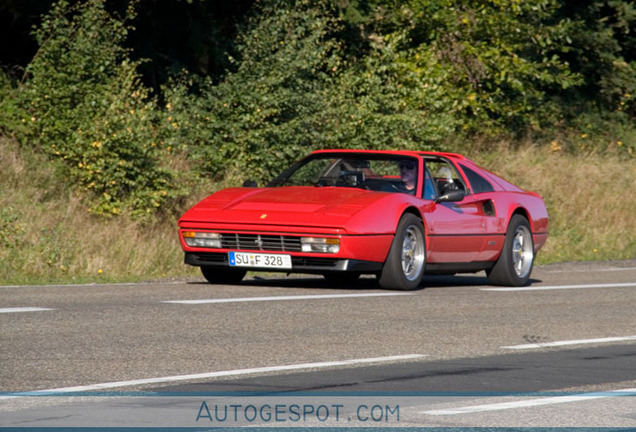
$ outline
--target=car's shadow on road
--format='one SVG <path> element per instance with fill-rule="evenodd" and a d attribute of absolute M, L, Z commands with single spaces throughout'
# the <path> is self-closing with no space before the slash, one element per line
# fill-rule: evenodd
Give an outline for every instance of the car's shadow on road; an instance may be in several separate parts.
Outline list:
<path fill-rule="evenodd" d="M 328 280 L 320 276 L 302 276 L 280 277 L 275 275 L 266 277 L 255 275 L 245 279 L 235 286 L 255 286 L 285 288 L 326 289 L 351 290 L 353 291 L 366 290 L 371 290 L 390 291 L 381 288 L 374 276 L 364 276 L 354 283 L 339 283 Z M 425 276 L 421 284 L 415 291 L 419 291 L 434 288 L 477 287 L 491 286 L 486 276 L 479 274 L 470 274 L 468 275 L 429 275 Z M 530 285 L 541 282 L 539 279 L 530 279 Z M 192 284 L 207 284 L 207 282 L 202 281 L 192 282 Z"/>

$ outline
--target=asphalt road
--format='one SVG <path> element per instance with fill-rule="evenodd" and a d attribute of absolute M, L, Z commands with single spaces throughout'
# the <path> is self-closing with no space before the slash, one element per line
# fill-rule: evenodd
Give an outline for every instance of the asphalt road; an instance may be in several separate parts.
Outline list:
<path fill-rule="evenodd" d="M 28 392 L 52 390 L 75 397 L 47 398 L 38 393 L 20 397 L 0 397 L 0 426 L 129 426 L 120 411 L 132 394 L 136 405 L 153 418 L 143 425 L 219 426 L 218 418 L 201 407 L 202 395 L 229 391 L 270 396 L 291 391 L 306 402 L 300 406 L 337 406 L 332 398 L 345 397 L 343 412 L 359 414 L 360 398 L 376 398 L 373 405 L 386 408 L 354 417 L 322 412 L 296 422 L 295 414 L 282 408 L 275 426 L 377 426 L 380 419 L 383 426 L 483 427 L 636 427 L 636 260 L 619 262 L 562 264 L 534 268 L 532 285 L 524 289 L 502 290 L 488 285 L 485 276 L 428 277 L 422 290 L 405 293 L 379 290 L 371 279 L 364 279 L 356 286 L 334 287 L 317 277 L 251 276 L 239 286 L 210 286 L 201 279 L 137 284 L 65 286 L 0 287 L 0 392 Z M 139 393 L 117 393 L 124 401 L 111 397 L 76 404 L 78 391 L 151 392 L 162 395 L 160 416 L 154 408 L 158 398 L 139 399 Z M 261 414 L 253 422 L 248 412 L 247 425 L 273 425 Z M 195 397 L 186 404 L 170 401 L 169 396 Z"/>

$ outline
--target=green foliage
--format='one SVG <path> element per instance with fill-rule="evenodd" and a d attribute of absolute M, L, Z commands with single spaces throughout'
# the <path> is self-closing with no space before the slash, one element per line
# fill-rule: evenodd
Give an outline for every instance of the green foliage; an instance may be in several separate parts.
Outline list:
<path fill-rule="evenodd" d="M 367 55 L 338 74 L 331 92 L 331 103 L 320 113 L 321 121 L 326 127 L 322 141 L 324 147 L 338 148 L 343 147 L 381 149 L 416 149 L 423 150 L 439 148 L 443 139 L 456 129 L 457 123 L 453 107 L 454 103 L 440 87 L 419 79 L 402 61 L 392 44 L 374 46 Z M 436 72 L 428 68 L 432 75 Z"/>
<path fill-rule="evenodd" d="M 455 101 L 455 113 L 462 130 L 472 133 L 497 134 L 505 132 L 526 133 L 528 129 L 538 129 L 557 120 L 558 110 L 551 102 L 549 95 L 581 83 L 581 77 L 571 72 L 561 55 L 568 50 L 567 36 L 571 24 L 566 20 L 552 20 L 553 15 L 558 9 L 558 2 L 551 0 L 535 0 L 529 1 L 503 0 L 460 2 L 449 0 L 424 1 L 413 0 L 391 8 L 389 13 L 371 22 L 372 31 L 380 32 L 386 40 L 395 42 L 403 63 L 430 85 L 441 86 L 449 97 Z"/>
<path fill-rule="evenodd" d="M 377 46 L 364 59 L 349 55 L 341 40 L 345 25 L 329 2 L 302 0 L 287 2 L 273 0 L 266 3 L 242 33 L 238 47 L 239 58 L 231 59 L 235 66 L 219 84 L 208 80 L 201 82 L 187 76 L 165 90 L 172 119 L 176 120 L 181 130 L 177 140 L 188 142 L 188 152 L 198 162 L 201 170 L 219 177 L 227 172 L 238 177 L 267 180 L 292 161 L 314 149 L 321 148 L 430 148 L 455 128 L 450 99 L 440 100 L 440 87 L 423 85 L 397 61 L 399 56 L 388 46 Z"/>
<path fill-rule="evenodd" d="M 582 84 L 553 95 L 553 101 L 561 111 L 564 120 L 545 130 L 544 136 L 551 134 L 560 138 L 551 144 L 579 154 L 610 152 L 629 157 L 636 155 L 636 130 L 634 126 L 636 117 L 636 35 L 634 31 L 636 20 L 636 6 L 631 2 L 620 0 L 597 0 L 587 2 L 565 1 L 560 9 L 554 12 L 558 19 L 569 20 L 570 24 L 568 33 L 569 49 L 563 56 L 572 72 L 582 77 Z"/>
<path fill-rule="evenodd" d="M 183 205 L 186 185 L 196 181 L 189 173 L 235 182 L 248 178 L 266 182 L 292 161 L 316 148 L 394 148 L 437 149 L 476 137 L 533 136 L 559 149 L 614 151 L 634 155 L 636 103 L 635 33 L 636 7 L 624 0 L 598 0 L 582 3 L 571 0 L 404 0 L 264 0 L 256 2 L 248 18 L 240 27 L 237 40 L 214 42 L 216 48 L 197 47 L 197 52 L 216 52 L 222 46 L 233 51 L 213 64 L 230 66 L 226 72 L 201 77 L 185 70 L 154 96 L 138 72 L 143 64 L 126 47 L 133 22 L 145 19 L 135 15 L 136 0 L 131 2 L 122 19 L 107 10 L 104 0 L 56 3 L 34 33 L 40 48 L 20 85 L 0 73 L 0 121 L 4 131 L 64 162 L 65 174 L 90 201 L 93 213 L 110 215 L 128 211 L 140 218 Z M 200 36 L 197 43 L 216 38 L 218 21 L 210 19 L 211 32 Z"/>
<path fill-rule="evenodd" d="M 68 182 L 68 178 L 61 176 L 55 165 L 63 165 L 62 160 L 54 160 L 37 149 L 20 145 L 16 140 L 0 136 L 0 285 L 17 284 L 103 282 L 132 279 L 143 280 L 162 277 L 168 272 L 174 276 L 181 274 L 197 274 L 183 266 L 179 243 L 174 238 L 174 218 L 159 218 L 155 220 L 132 220 L 124 214 L 110 218 L 98 217 L 87 213 L 87 207 L 79 200 L 77 192 Z M 204 192 L 201 188 L 191 192 L 200 197 Z"/>
<path fill-rule="evenodd" d="M 334 18 L 324 13 L 321 7 L 325 3 L 300 0 L 290 7 L 288 2 L 269 2 L 260 13 L 253 16 L 238 43 L 240 58 L 231 60 L 233 68 L 221 83 L 215 84 L 208 80 L 197 82 L 199 92 L 192 94 L 192 78 L 187 76 L 186 88 L 177 86 L 166 90 L 169 106 L 187 141 L 190 154 L 200 165 L 202 170 L 218 177 L 227 171 L 238 172 L 248 170 L 250 177 L 260 179 L 268 177 L 272 170 L 278 171 L 281 163 L 305 153 L 321 143 L 315 139 L 322 128 L 315 118 L 330 101 L 324 97 L 338 63 L 338 43 L 330 33 L 337 25 Z"/>
<path fill-rule="evenodd" d="M 466 137 L 513 135 L 552 140 L 555 135 L 572 142 L 569 148 L 596 147 L 601 151 L 613 146 L 630 152 L 634 126 L 636 91 L 636 36 L 633 30 L 636 17 L 636 8 L 632 2 L 620 0 L 600 0 L 589 2 L 542 0 L 498 0 L 459 2 L 452 0 L 411 0 L 404 2 L 389 0 L 334 1 L 340 5 L 341 14 L 360 28 L 364 38 L 394 46 L 402 65 L 416 76 L 419 81 L 442 90 L 439 100 L 449 98 L 455 101 L 451 111 L 457 127 L 455 134 L 463 133 Z M 582 144 L 577 142 L 582 135 L 588 140 Z"/>
<path fill-rule="evenodd" d="M 19 134 L 23 135 L 27 133 L 30 127 L 26 110 L 20 104 L 17 95 L 17 87 L 18 85 L 9 72 L 0 68 L 0 134 L 5 135 Z"/>
<path fill-rule="evenodd" d="M 631 2 L 616 0 L 597 0 L 588 2 L 566 1 L 560 13 L 565 14 L 574 22 L 570 34 L 573 45 L 568 57 L 572 69 L 585 77 L 585 83 L 568 96 L 584 103 L 578 112 L 591 111 L 591 104 L 604 111 L 625 114 L 633 120 L 636 115 L 636 35 L 634 31 L 636 23 L 636 6 Z"/>
<path fill-rule="evenodd" d="M 3 250 L 15 249 L 21 243 L 25 230 L 24 224 L 19 222 L 19 217 L 11 206 L 0 210 L 0 244 Z M 6 258 L 1 255 L 2 258 Z"/>
<path fill-rule="evenodd" d="M 158 140 L 158 113 L 147 89 L 141 83 L 136 69 L 140 63 L 131 61 L 127 51 L 123 46 L 128 30 L 124 20 L 115 19 L 104 8 L 104 0 L 91 0 L 72 7 L 64 0 L 56 3 L 35 32 L 40 48 L 27 70 L 28 78 L 20 90 L 20 100 L 28 112 L 27 122 L 31 123 L 30 134 L 23 138 L 37 144 L 52 157 L 65 161 L 70 180 L 78 185 L 92 201 L 91 211 L 100 214 L 116 214 L 125 210 L 139 217 L 147 215 L 178 197 L 179 191 L 172 186 L 172 174 L 161 165 L 164 151 Z M 128 10 L 127 20 L 134 19 L 132 5 Z"/>
<path fill-rule="evenodd" d="M 449 0 L 395 2 L 391 0 L 344 2 L 323 0 L 318 2 L 265 0 L 240 35 L 236 58 L 230 58 L 233 67 L 220 82 L 200 81 L 190 75 L 167 91 L 169 104 L 180 125 L 186 125 L 178 137 L 201 170 L 218 178 L 229 172 L 230 176 L 266 180 L 279 171 L 281 166 L 316 148 L 441 148 L 450 136 L 551 135 L 562 129 L 575 141 L 590 129 L 609 129 L 612 136 L 597 137 L 600 142 L 626 143 L 630 127 L 616 127 L 625 120 L 597 120 L 591 125 L 567 100 L 591 82 L 589 71 L 570 66 L 577 54 L 577 45 L 590 35 L 589 24 L 554 0 L 500 0 L 461 2 Z M 629 68 L 612 57 L 611 68 L 623 67 L 623 73 L 608 73 L 596 80 L 606 88 L 597 91 L 621 95 L 623 99 L 607 109 L 628 110 L 635 82 Z M 623 8 L 619 28 L 629 27 L 632 6 Z M 606 43 L 590 49 L 601 57 Z M 576 97 L 584 105 L 592 100 Z"/>

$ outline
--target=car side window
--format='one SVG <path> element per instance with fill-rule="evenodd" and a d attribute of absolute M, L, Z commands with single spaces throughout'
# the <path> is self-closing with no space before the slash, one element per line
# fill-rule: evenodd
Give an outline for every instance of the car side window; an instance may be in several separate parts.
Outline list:
<path fill-rule="evenodd" d="M 493 186 L 483 177 L 471 169 L 462 164 L 461 167 L 469 181 L 472 188 L 474 194 L 481 193 L 490 192 L 494 191 Z"/>
<path fill-rule="evenodd" d="M 434 185 L 433 180 L 428 167 L 424 171 L 424 187 L 423 198 L 429 200 L 434 200 L 436 197 L 436 189 Z"/>
<path fill-rule="evenodd" d="M 426 165 L 432 176 L 432 180 L 434 187 L 437 191 L 438 195 L 443 195 L 451 191 L 456 190 L 467 191 L 456 168 L 448 161 L 444 159 L 426 159 Z"/>

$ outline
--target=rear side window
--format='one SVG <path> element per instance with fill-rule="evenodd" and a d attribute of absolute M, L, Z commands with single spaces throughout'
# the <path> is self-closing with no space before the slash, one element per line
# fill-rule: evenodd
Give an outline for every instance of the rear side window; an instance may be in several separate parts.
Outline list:
<path fill-rule="evenodd" d="M 473 170 L 461 164 L 462 169 L 466 175 L 468 179 L 475 194 L 479 193 L 490 192 L 494 191 L 493 186 L 483 177 L 477 173 Z"/>

